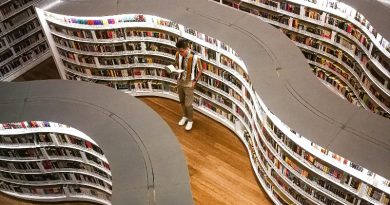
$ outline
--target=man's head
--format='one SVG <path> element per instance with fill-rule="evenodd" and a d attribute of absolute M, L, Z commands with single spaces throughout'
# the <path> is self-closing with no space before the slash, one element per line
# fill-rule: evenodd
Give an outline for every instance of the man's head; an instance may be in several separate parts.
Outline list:
<path fill-rule="evenodd" d="M 179 53 L 182 57 L 186 57 L 188 55 L 189 51 L 188 44 L 186 40 L 182 39 L 181 39 L 177 41 L 176 46 Z"/>

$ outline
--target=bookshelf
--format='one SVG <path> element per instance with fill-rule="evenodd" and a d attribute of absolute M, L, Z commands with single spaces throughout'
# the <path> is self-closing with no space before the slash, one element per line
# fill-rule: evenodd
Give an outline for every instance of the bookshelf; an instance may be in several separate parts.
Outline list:
<path fill-rule="evenodd" d="M 177 140 L 168 126 L 160 120 L 158 114 L 134 97 L 97 84 L 65 80 L 47 80 L 15 83 L 0 83 L 0 108 L 1 112 L 0 123 L 16 129 L 7 129 L 7 133 L 18 130 L 17 134 L 11 135 L 23 138 L 14 147 L 9 144 L 0 143 L 0 150 L 19 150 L 31 149 L 39 146 L 39 153 L 47 153 L 49 160 L 34 157 L 10 157 L 0 159 L 0 173 L 6 172 L 16 176 L 24 174 L 27 178 L 34 174 L 53 179 L 42 182 L 34 177 L 35 181 L 16 178 L 5 179 L 1 176 L 2 192 L 10 195 L 37 203 L 52 202 L 84 201 L 99 204 L 129 204 L 143 204 L 153 202 L 160 204 L 194 204 L 190 189 L 188 171 L 182 151 Z M 39 127 L 34 123 L 34 128 L 28 128 L 28 131 L 20 132 L 20 124 L 11 122 L 26 122 L 31 123 L 33 119 L 47 119 L 51 122 L 60 122 L 75 128 L 55 126 L 44 121 Z M 27 141 L 28 136 L 37 134 L 43 135 L 39 141 Z M 4 166 L 3 161 L 13 163 L 15 167 Z M 151 122 L 146 127 L 144 122 L 139 120 L 141 115 L 146 122 Z M 36 169 L 35 163 L 42 164 L 42 168 Z M 24 111 L 17 111 L 22 103 Z M 56 176 L 60 175 L 64 181 L 57 180 Z M 52 140 L 47 140 L 47 132 Z M 32 163 L 29 168 L 25 163 Z M 30 187 L 35 188 L 30 194 Z M 106 195 L 111 195 L 108 202 Z M 42 175 L 41 170 L 47 171 Z M 81 134 L 78 129 L 87 135 Z M 53 134 L 59 138 L 49 135 Z M 150 193 L 154 193 L 152 198 Z"/>
<path fill-rule="evenodd" d="M 244 62 L 230 47 L 218 40 L 195 30 L 159 17 L 139 14 L 133 15 L 128 14 L 97 17 L 87 17 L 65 16 L 41 10 L 37 10 L 59 69 L 64 79 L 93 82 L 111 87 L 134 96 L 157 96 L 178 100 L 175 86 L 177 76 L 166 74 L 162 67 L 174 61 L 174 42 L 179 38 L 189 39 L 191 50 L 200 55 L 204 72 L 195 91 L 195 109 L 211 117 L 235 132 L 247 147 L 253 168 L 259 181 L 275 204 L 300 204 L 304 205 L 315 204 L 349 204 L 353 205 L 384 204 L 390 193 L 390 189 L 373 182 L 379 179 L 383 185 L 385 179 L 346 159 L 334 161 L 337 154 L 323 154 L 320 148 L 282 123 L 267 107 L 254 90 Z M 327 63 L 333 72 L 325 71 L 332 79 L 332 86 L 337 87 L 343 95 L 356 105 L 361 104 L 364 108 L 368 99 L 361 99 L 361 92 L 368 91 L 352 83 L 357 81 L 350 73 L 339 68 L 348 64 L 340 62 L 337 66 Z M 332 39 L 332 31 L 324 32 L 319 36 Z M 327 61 L 332 62 L 334 56 L 326 52 Z M 317 15 L 310 10 L 309 17 Z M 372 187 L 373 191 L 366 192 L 367 187 Z M 321 72 L 325 75 L 320 66 L 316 66 Z M 343 80 L 337 80 L 341 76 Z M 315 59 L 310 60 L 317 63 Z"/>
<path fill-rule="evenodd" d="M 41 0 L 15 0 L 11 1 L 3 1 L 0 5 L 0 66 L 0 81 L 11 81 L 48 58 L 51 54 L 35 11 L 34 6 L 38 4 Z"/>
<path fill-rule="evenodd" d="M 347 99 L 353 104 L 357 101 L 363 102 L 365 107 L 382 116 L 389 117 L 390 99 L 388 82 L 390 77 L 390 46 L 389 42 L 378 33 L 374 29 L 364 16 L 345 4 L 337 1 L 325 1 L 255 0 L 242 0 L 244 1 L 233 0 L 215 1 L 217 2 L 257 16 L 260 19 L 282 30 L 290 39 L 296 43 L 304 43 L 297 45 L 304 51 L 307 47 L 300 46 L 304 44 L 309 47 L 313 48 L 311 51 L 320 56 L 331 53 L 336 56 L 329 60 L 334 64 L 339 64 L 339 67 L 349 74 L 357 77 L 353 80 L 359 82 L 359 90 L 363 90 L 361 95 L 355 95 L 354 100 Z M 336 76 L 340 82 L 344 77 Z M 339 62 L 347 63 L 341 66 Z"/>
<path fill-rule="evenodd" d="M 87 197 L 89 201 L 101 204 L 111 204 L 112 186 L 112 180 L 110 166 L 103 152 L 96 143 L 88 136 L 76 129 L 62 124 L 44 121 L 26 121 L 15 123 L 0 123 L 0 191 L 24 199 L 28 200 L 52 202 L 55 201 L 68 201 L 83 200 Z"/>

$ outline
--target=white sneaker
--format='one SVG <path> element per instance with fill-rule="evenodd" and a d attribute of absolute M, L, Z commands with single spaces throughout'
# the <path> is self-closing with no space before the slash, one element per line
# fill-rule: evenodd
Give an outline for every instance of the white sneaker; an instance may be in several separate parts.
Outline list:
<path fill-rule="evenodd" d="M 182 117 L 180 121 L 179 120 L 178 125 L 182 126 L 187 122 L 188 118 L 184 117 Z"/>
<path fill-rule="evenodd" d="M 193 121 L 188 121 L 185 127 L 185 130 L 189 131 L 190 130 L 191 130 L 193 125 Z"/>

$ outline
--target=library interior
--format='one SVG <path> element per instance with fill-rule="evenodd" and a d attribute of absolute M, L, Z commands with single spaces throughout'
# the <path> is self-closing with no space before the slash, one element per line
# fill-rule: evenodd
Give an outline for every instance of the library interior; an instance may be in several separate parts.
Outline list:
<path fill-rule="evenodd" d="M 172 205 L 212 204 L 256 205 L 390 205 L 390 41 L 390 0 L 115 0 L 0 0 L 0 204 L 15 205 L 129 205 Z"/>

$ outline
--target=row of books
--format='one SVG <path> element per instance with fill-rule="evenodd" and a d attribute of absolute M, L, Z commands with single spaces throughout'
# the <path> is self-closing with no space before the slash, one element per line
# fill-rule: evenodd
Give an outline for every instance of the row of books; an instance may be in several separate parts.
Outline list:
<path fill-rule="evenodd" d="M 50 27 L 51 31 L 60 33 L 65 35 L 68 36 L 79 38 L 88 39 L 93 39 L 92 31 L 88 30 L 83 30 L 71 28 L 59 25 L 53 24 L 55 23 L 48 22 L 48 26 Z"/>
<path fill-rule="evenodd" d="M 7 17 L 13 15 L 22 8 L 26 6 L 31 5 L 31 3 L 34 3 L 34 0 L 15 0 L 9 3 L 3 4 L 0 8 L 0 13 L 3 19 L 0 20 L 2 20 Z"/>
<path fill-rule="evenodd" d="M 302 21 L 297 18 L 285 18 L 280 16 L 276 14 L 274 15 L 270 15 L 270 11 L 262 11 L 258 12 L 255 13 L 257 13 L 263 17 L 275 21 L 277 21 L 286 25 L 290 24 L 289 22 L 292 21 L 291 23 L 292 27 L 295 28 L 302 30 L 305 30 L 309 32 L 320 36 L 329 39 L 331 39 L 331 30 L 327 29 L 326 27 L 320 28 L 315 24 L 308 22 L 304 19 Z M 364 35 L 363 37 L 360 36 L 358 40 L 362 44 L 363 44 L 368 50 L 370 45 L 370 41 L 365 39 Z M 329 18 L 330 20 L 334 20 L 334 18 Z M 242 7 L 241 10 L 243 10 Z"/>
<path fill-rule="evenodd" d="M 68 128 L 70 127 L 62 124 L 45 121 L 22 121 L 24 122 L 6 123 L 0 123 L 0 130 L 3 129 L 17 129 L 32 128 L 36 128 L 53 127 L 61 127 Z"/>
<path fill-rule="evenodd" d="M 351 203 L 355 203 L 358 199 L 354 194 L 347 193 L 341 189 L 336 186 L 336 188 L 333 184 L 323 180 L 317 176 L 313 176 L 311 172 L 309 172 L 308 179 L 316 181 L 316 183 L 332 192 L 346 200 Z M 338 175 L 335 171 L 337 170 L 333 170 L 333 176 L 341 180 L 342 184 L 346 184 L 351 187 L 358 191 L 362 188 L 362 181 L 348 174 L 344 174 Z M 311 155 L 306 152 L 303 152 L 304 150 L 295 146 L 291 146 L 293 145 L 291 140 L 288 140 L 289 147 L 294 147 L 293 151 L 302 156 L 302 154 L 305 155 L 305 159 L 309 160 L 310 162 L 315 164 L 315 166 L 320 168 L 323 171 L 330 173 L 330 168 L 322 164 L 315 158 Z M 348 164 L 354 168 L 360 170 L 360 168 L 355 164 L 348 161 L 343 160 L 343 162 Z M 380 191 L 380 194 L 384 194 L 384 196 L 388 196 L 382 191 Z M 368 204 L 370 202 L 366 201 L 364 203 Z M 322 150 L 322 151 L 326 153 L 326 150 Z M 368 197 L 372 198 L 369 194 Z M 277 127 L 274 127 L 274 131 L 275 129 Z M 273 138 L 268 138 L 271 139 Z M 367 186 L 370 187 L 372 186 Z"/>
<path fill-rule="evenodd" d="M 242 98 L 240 93 L 238 93 L 233 89 L 225 83 L 213 78 L 206 75 L 202 75 L 200 79 L 200 81 L 204 82 L 206 84 L 214 87 L 237 99 L 239 102 L 244 103 L 245 103 L 243 98 Z"/>
<path fill-rule="evenodd" d="M 80 147 L 82 147 L 86 149 L 92 150 L 97 153 L 103 156 L 104 154 L 101 148 L 95 144 L 87 140 L 79 138 L 75 136 L 67 134 L 57 133 L 52 133 L 48 136 L 53 137 L 55 137 L 59 144 L 69 144 L 76 145 Z M 44 135 L 47 136 L 49 135 Z"/>
<path fill-rule="evenodd" d="M 348 63 L 350 67 L 353 67 L 353 62 L 352 60 L 348 60 L 348 57 L 340 52 L 336 51 L 337 52 L 338 52 L 336 56 L 337 57 L 346 62 L 347 65 Z M 382 114 L 382 113 L 387 116 L 386 113 L 386 111 L 382 110 L 381 109 L 379 106 L 373 106 L 374 108 L 372 109 L 374 112 Z M 319 33 L 317 33 L 323 37 L 324 35 L 328 38 L 330 39 L 331 37 L 331 33 L 329 32 L 325 34 Z M 328 48 L 326 48 L 327 51 L 332 52 L 334 53 L 335 51 L 333 51 Z M 276 18 L 278 19 L 273 19 L 279 21 L 281 21 L 280 16 Z M 319 30 L 319 32 L 321 32 L 325 31 L 323 27 L 322 29 Z M 361 40 L 361 43 L 365 43 L 367 41 L 365 40 Z M 358 55 L 360 55 L 364 52 L 360 51 L 359 50 Z M 311 29 L 309 32 L 315 33 L 317 32 L 312 32 Z M 372 102 L 371 102 L 370 104 L 376 104 Z M 261 15 L 261 11 L 256 13 L 260 13 Z M 305 24 L 309 24 L 307 21 Z M 364 64 L 368 61 L 366 61 L 362 64 Z M 240 9 L 242 9 L 241 6 L 240 4 Z M 287 22 L 284 24 L 288 24 Z M 316 26 L 315 24 L 312 25 Z M 245 11 L 249 12 L 246 10 L 245 10 Z M 321 39 L 320 37 L 319 39 Z M 365 58 L 367 58 L 366 56 Z M 367 107 L 369 107 L 368 105 Z M 363 56 L 362 57 L 363 59 Z"/>
<path fill-rule="evenodd" d="M 360 42 L 365 44 L 363 45 L 367 48 L 365 49 L 369 49 L 370 43 L 369 44 L 368 40 L 361 40 L 366 38 L 359 38 L 359 41 L 362 41 Z M 315 24 L 311 24 L 315 27 L 317 26 Z M 321 28 L 321 29 L 323 32 L 325 28 Z M 294 22 L 299 20 L 294 19 Z M 387 66 L 386 62 L 384 65 Z M 368 54 L 366 55 L 372 55 L 370 54 L 366 53 Z M 375 52 L 372 52 L 373 55 Z M 329 36 L 328 36 L 329 38 L 331 37 Z M 336 34 L 339 35 L 341 34 Z M 319 39 L 321 39 L 320 37 Z"/>
<path fill-rule="evenodd" d="M 22 26 L 10 32 L 6 35 L 3 37 L 5 37 L 4 39 L 8 42 L 6 43 L 11 44 L 14 42 L 18 41 L 22 37 L 29 34 L 30 32 L 35 30 L 38 28 L 40 28 L 40 23 L 39 25 L 38 19 L 33 19 L 33 20 L 28 22 Z"/>
<path fill-rule="evenodd" d="M 325 41 L 315 40 L 315 44 L 306 42 L 307 40 L 305 42 L 306 46 L 307 45 L 320 50 L 325 51 L 336 57 L 341 59 L 344 62 L 351 67 L 353 67 L 353 63 L 354 59 L 349 59 L 351 58 L 347 57 L 350 54 L 347 52 L 343 52 L 343 51 L 336 48 L 335 50 L 334 46 L 336 45 L 333 45 Z M 362 64 L 362 65 L 366 65 L 368 61 L 368 56 L 364 53 L 362 49 L 358 48 L 355 44 L 351 43 L 347 38 L 339 34 L 336 34 L 335 37 L 334 41 L 340 45 L 345 49 L 351 53 L 352 53 L 352 57 L 359 59 Z M 301 36 L 305 36 L 304 35 L 296 33 L 291 34 L 291 32 L 285 31 L 285 32 L 292 40 L 296 40 L 298 42 L 303 43 L 302 40 L 297 39 L 297 35 Z M 303 38 L 309 39 L 311 38 L 304 37 Z M 295 36 L 293 37 L 290 36 Z M 320 39 L 322 38 L 317 38 Z"/>
<path fill-rule="evenodd" d="M 122 78 L 130 77 L 135 78 L 145 76 L 167 77 L 171 77 L 170 76 L 166 71 L 159 68 L 141 68 L 143 67 L 138 68 L 124 69 L 118 70 L 120 69 L 99 69 L 85 68 L 77 66 L 75 66 L 72 64 L 65 62 L 63 62 L 67 69 L 74 70 L 74 71 L 85 74 L 86 76 L 93 77 L 101 77 L 106 78 L 104 77 L 117 78 L 119 79 Z"/>
<path fill-rule="evenodd" d="M 318 197 L 317 199 L 327 204 L 327 202 L 333 203 L 336 202 L 332 199 L 327 199 L 330 197 L 319 197 L 325 195 L 319 194 L 317 189 L 314 189 L 314 187 L 311 183 L 307 183 L 306 179 L 307 180 L 312 181 L 322 187 L 333 193 L 338 196 L 339 196 L 339 200 L 343 200 L 348 192 L 340 188 L 333 183 L 326 180 L 326 184 L 319 184 L 317 179 L 322 178 L 314 172 L 308 171 L 289 157 L 285 151 L 281 151 L 280 147 L 278 146 L 276 142 L 267 132 L 264 128 L 262 133 L 265 137 L 269 144 L 270 142 L 275 151 L 277 151 L 281 158 L 290 167 L 284 167 L 274 156 L 272 160 L 278 163 L 275 163 L 275 167 L 279 169 L 280 172 L 288 178 L 296 185 L 301 189 L 311 195 L 314 193 L 317 193 Z M 289 170 L 291 169 L 295 170 L 300 176 L 295 175 Z M 259 136 L 259 140 L 262 141 L 262 140 Z M 302 180 L 302 176 L 304 179 L 306 180 Z"/>
<path fill-rule="evenodd" d="M 39 59 L 42 56 L 46 54 L 49 50 L 47 43 L 43 41 L 43 42 L 27 50 L 23 53 L 18 54 L 16 57 L 14 55 L 10 56 L 0 64 L 2 64 L 0 68 L 0 78 L 1 78 L 8 75 L 8 73 L 9 73 L 20 68 L 27 66 L 31 63 L 31 61 Z"/>
<path fill-rule="evenodd" d="M 198 38 L 202 40 L 215 46 L 218 46 L 218 40 L 209 36 L 206 35 L 193 29 L 186 27 L 185 30 L 185 32 Z"/>
<path fill-rule="evenodd" d="M 22 23 L 26 22 L 26 19 L 35 15 L 36 15 L 35 11 L 33 7 L 30 7 L 17 14 L 19 15 L 15 15 L 2 21 L 3 28 L 6 30 L 10 30 L 14 28 Z"/>
<path fill-rule="evenodd" d="M 28 133 L 30 134 L 14 135 L 2 135 L 2 138 L 0 138 L 0 144 L 10 144 L 8 145 L 17 144 L 22 144 L 20 145 L 27 144 L 36 144 L 45 143 L 43 144 L 53 143 L 53 141 L 51 137 L 48 133 Z"/>
<path fill-rule="evenodd" d="M 321 69 L 315 69 L 316 76 L 320 79 L 326 82 L 331 85 L 351 103 L 355 105 L 359 105 L 359 101 L 353 91 L 343 82 L 339 80 L 337 76 L 325 71 Z"/>
<path fill-rule="evenodd" d="M 217 93 L 211 91 L 205 87 L 201 85 L 200 85 L 198 86 L 197 87 L 197 91 L 198 91 L 204 95 L 205 95 L 212 99 L 212 100 L 220 103 L 232 110 L 235 105 L 233 104 L 232 100 L 229 99 L 224 96 Z"/>
<path fill-rule="evenodd" d="M 65 183 L 69 183 L 69 181 L 74 181 L 77 183 L 81 183 L 92 184 L 99 187 L 103 190 L 111 190 L 112 188 L 110 184 L 98 178 L 82 173 L 63 172 L 53 173 L 30 174 L 26 173 L 20 174 L 16 173 L 4 172 L 0 172 L 0 178 L 6 181 L 25 184 L 40 184 L 47 183 L 47 185 L 56 183 L 60 182 Z"/>
<path fill-rule="evenodd" d="M 293 40 L 300 43 L 304 43 L 309 46 L 319 50 L 321 50 L 335 57 L 340 59 L 344 64 L 346 64 L 352 69 L 359 73 L 358 75 L 362 77 L 363 72 L 360 66 L 355 66 L 353 60 L 352 60 L 348 57 L 349 53 L 348 52 L 344 52 L 340 50 L 335 50 L 327 45 L 323 43 L 318 43 L 318 41 L 314 41 L 309 38 L 302 38 L 293 34 L 288 33 L 287 35 Z M 368 65 L 368 58 L 364 53 L 363 55 L 361 49 L 352 48 L 351 52 L 354 52 L 355 56 L 352 56 L 361 60 L 359 61 L 364 65 Z M 385 94 L 379 94 L 374 87 L 377 87 L 375 86 L 371 86 L 374 84 L 369 84 L 371 85 L 367 88 L 374 90 L 379 100 L 385 104 L 387 104 L 387 103 L 384 99 L 383 95 L 387 95 Z M 372 70 L 371 72 L 375 78 L 375 80 L 379 81 L 383 86 L 384 87 L 385 82 L 384 78 L 379 75 L 376 71 Z M 336 42 L 340 43 L 344 43 L 343 42 L 341 39 L 337 34 L 336 36 Z"/>
<path fill-rule="evenodd" d="M 302 7 L 306 10 L 303 13 L 299 11 L 299 5 L 293 5 L 289 2 L 283 1 L 279 4 L 273 4 L 276 8 L 280 8 L 285 11 L 291 12 L 298 15 L 302 13 L 305 16 L 315 20 L 319 21 L 319 23 L 324 22 L 336 26 L 344 27 L 343 24 L 350 25 L 348 31 L 352 32 L 353 29 L 357 29 L 355 25 L 351 23 L 350 19 L 343 19 L 333 14 L 326 11 L 327 10 L 321 11 L 306 6 Z M 349 14 L 353 14 L 352 18 L 354 18 L 357 22 L 352 23 L 360 23 L 359 27 L 360 26 L 366 27 L 366 28 L 376 39 L 379 37 L 378 34 L 368 21 L 359 13 L 347 6 L 339 2 L 331 2 L 325 1 L 328 2 L 320 7 L 334 9 L 339 11 L 340 6 L 328 6 L 331 5 L 342 5 L 341 7 L 344 7 L 345 10 L 341 10 L 344 14 L 348 9 Z M 390 49 L 389 43 L 383 37 L 378 39 L 381 45 L 386 49 Z M 267 5 L 269 3 L 258 1 L 252 0 L 255 2 Z M 297 7 L 297 8 L 293 10 L 293 7 Z M 358 31 L 358 32 L 362 34 L 362 31 Z M 363 38 L 368 39 L 367 36 Z M 314 4 L 318 4 L 315 1 Z"/>
<path fill-rule="evenodd" d="M 96 189 L 92 187 L 81 184 L 54 185 L 50 186 L 32 186 L 13 184 L 8 182 L 4 182 L 0 185 L 0 189 L 4 191 L 9 191 L 24 194 L 39 196 L 46 195 L 49 197 L 53 196 L 66 195 L 66 192 L 70 192 L 73 195 L 83 194 L 95 196 L 100 196 L 110 201 L 111 195 L 104 192 Z M 84 197 L 80 197 L 80 199 L 82 198 Z"/>
<path fill-rule="evenodd" d="M 77 69 L 76 66 L 72 66 L 72 65 L 68 63 L 64 63 L 68 68 L 71 67 L 72 69 L 80 71 L 89 75 L 101 76 L 114 77 L 118 76 L 119 77 L 126 76 L 124 77 L 130 76 L 134 74 L 132 73 L 129 75 L 128 70 L 121 70 L 123 71 L 115 70 L 100 70 L 84 68 Z M 238 79 L 231 74 L 227 72 L 222 73 L 222 77 L 239 88 L 240 89 L 242 88 L 242 84 L 240 83 Z M 205 68 L 208 64 L 210 68 L 212 65 L 206 62 L 202 61 Z M 147 49 L 151 49 L 151 47 L 155 44 L 147 44 Z M 125 60 L 119 60 L 121 61 L 125 61 L 131 57 L 120 57 Z M 223 57 L 224 62 L 229 62 L 226 57 Z M 76 58 L 72 54 L 70 57 L 72 59 Z M 69 58 L 69 53 L 66 54 L 61 54 L 64 55 L 68 55 Z M 240 98 L 236 95 L 235 96 L 236 98 Z M 237 99 L 241 101 L 243 100 L 241 99 Z M 228 64 L 226 65 L 232 65 L 230 64 L 226 63 Z M 91 63 L 93 62 L 89 62 L 87 63 Z M 93 60 L 92 58 L 91 61 Z M 95 73 L 90 73 L 93 72 Z"/>
<path fill-rule="evenodd" d="M 100 54 L 104 56 L 104 53 L 125 53 L 128 51 L 151 51 L 172 54 L 170 55 L 175 55 L 176 51 L 176 48 L 174 48 L 170 45 L 162 44 L 158 42 L 130 42 L 123 44 L 124 43 L 102 44 L 84 43 L 75 41 L 71 41 L 56 37 L 54 37 L 55 42 L 59 45 L 64 47 L 69 48 L 73 51 L 79 52 L 96 53 Z M 114 56 L 116 54 L 110 54 Z M 130 54 L 132 53 L 127 53 Z"/>
<path fill-rule="evenodd" d="M 11 157 L 24 158 L 31 158 L 35 157 L 38 159 L 43 159 L 46 155 L 51 156 L 70 156 L 81 157 L 80 152 L 85 152 L 81 150 L 85 150 L 89 150 L 98 155 L 103 156 L 103 151 L 96 145 L 87 140 L 82 139 L 71 135 L 58 133 L 28 133 L 30 134 L 7 135 L 3 135 L 1 143 L 6 145 L 10 145 L 14 144 L 23 145 L 23 144 L 28 145 L 32 144 L 37 145 L 37 147 L 25 148 L 24 149 L 10 150 L 6 148 L 2 148 L 1 155 L 7 158 Z M 25 122 L 19 123 L 15 123 L 3 124 L 2 128 L 9 129 L 12 125 L 13 129 L 25 129 L 27 125 L 39 126 L 36 124 L 41 124 L 46 127 L 50 127 L 50 123 L 46 122 L 37 122 L 33 121 L 32 123 Z M 54 141 L 56 141 L 60 144 L 64 146 L 70 145 L 75 146 L 83 148 L 80 150 L 71 150 L 73 149 L 52 147 L 54 145 Z M 94 161 L 94 162 L 103 166 L 107 169 L 110 170 L 109 164 L 96 157 L 91 155 L 90 159 Z M 51 145 L 50 147 L 46 147 L 47 145 Z M 42 152 L 46 152 L 45 154 Z"/>
<path fill-rule="evenodd" d="M 292 188 L 288 188 L 288 185 L 283 183 L 282 179 L 274 175 L 275 173 L 268 161 L 263 154 L 264 151 L 266 155 L 271 157 L 277 167 L 279 166 L 279 162 L 273 158 L 263 141 L 260 141 L 260 144 L 257 143 L 257 140 L 252 140 L 250 136 L 247 131 L 244 131 L 244 136 L 249 146 L 250 153 L 253 160 L 257 169 L 259 180 L 263 180 L 265 184 L 265 189 L 271 190 L 273 195 L 279 203 L 288 205 L 291 204 L 299 204 L 297 203 L 304 204 L 305 199 L 302 195 L 295 191 L 295 193 Z M 267 172 L 268 172 L 273 176 L 268 176 Z M 274 177 L 275 181 L 268 177 Z M 293 197 L 294 201 L 289 198 L 289 197 Z M 279 186 L 282 185 L 282 187 Z M 286 192 L 283 191 L 286 190 Z"/>
<path fill-rule="evenodd" d="M 23 174 L 19 175 L 14 173 L 8 173 L 4 172 L 0 173 L 0 177 L 4 181 L 11 183 L 24 183 L 27 185 L 33 185 L 41 182 L 45 182 L 49 185 L 51 180 L 53 183 L 53 185 L 61 181 L 65 184 L 68 184 L 72 182 L 85 185 L 94 187 L 111 195 L 111 186 L 105 182 L 97 178 L 83 174 L 77 173 L 49 173 L 37 175 L 38 174 Z"/>
<path fill-rule="evenodd" d="M 54 37 L 55 41 L 59 44 L 63 46 L 83 51 L 92 52 L 120 52 L 125 50 L 122 44 L 118 44 L 118 47 L 114 45 L 105 46 L 103 45 L 95 45 L 86 43 L 76 42 L 64 39 L 58 37 Z M 212 50 L 191 42 L 191 47 L 196 51 L 206 58 L 210 60 L 216 60 L 216 53 Z M 159 51 L 158 44 L 152 43 L 146 44 L 146 49 L 153 51 Z M 226 58 L 221 61 L 228 66 L 232 66 L 233 69 L 239 70 L 240 73 L 244 73 L 241 68 L 238 67 L 232 63 L 226 62 Z M 146 34 L 147 35 L 157 35 L 157 33 L 148 32 L 144 31 L 142 34 L 135 30 L 131 31 L 137 34 L 136 35 L 140 34 L 142 35 Z M 126 50 L 140 50 L 141 45 L 137 44 L 132 47 L 126 47 Z M 167 36 L 161 35 L 161 31 L 158 36 L 159 38 L 161 37 L 165 38 Z M 172 36 L 169 36 L 173 41 L 178 38 L 176 37 L 173 39 Z M 173 54 L 173 51 L 169 50 L 170 53 Z M 129 46 L 133 45 L 132 42 Z M 159 49 L 162 50 L 164 49 Z"/>
<path fill-rule="evenodd" d="M 154 31 L 143 31 L 139 29 L 135 28 L 120 28 L 122 29 L 100 30 L 93 30 L 98 40 L 99 39 L 110 39 L 121 38 L 123 39 L 125 35 L 129 38 L 132 37 L 152 37 L 157 39 L 161 39 L 168 40 L 174 42 L 178 40 L 178 36 L 162 32 Z M 67 28 L 63 26 L 59 25 L 55 25 L 54 23 L 49 23 L 50 28 L 55 31 L 61 33 L 79 38 L 85 37 L 90 38 L 90 31 L 81 29 Z M 193 48 L 193 49 L 207 58 L 211 59 L 216 60 L 215 51 L 211 50 L 199 45 L 190 45 L 195 47 L 199 47 L 199 49 Z M 201 38 L 210 43 L 218 44 L 215 39 L 203 34 Z M 233 49 L 224 44 L 221 44 L 221 48 L 229 51 Z"/>
<path fill-rule="evenodd" d="M 376 98 L 388 107 L 388 103 L 381 94 L 377 91 L 375 87 L 367 77 L 355 66 L 354 69 L 349 69 L 354 71 L 358 76 L 360 75 L 362 79 L 359 80 L 363 81 L 367 83 L 360 84 L 358 79 L 355 79 L 352 74 L 345 75 L 350 78 L 348 80 L 350 83 L 359 94 L 360 99 L 368 106 L 368 105 L 372 105 L 371 107 L 369 106 L 370 110 L 381 115 L 385 117 L 389 117 L 389 114 L 381 108 L 375 103 L 374 99 L 371 99 L 362 86 L 364 85 L 365 87 L 369 89 L 369 92 L 373 93 Z M 315 54 L 309 51 L 302 50 L 305 57 L 312 61 L 323 62 L 329 62 L 329 58 L 326 56 L 318 54 Z M 328 64 L 328 67 L 333 70 L 338 71 L 337 67 L 332 63 L 333 64 Z"/>
<path fill-rule="evenodd" d="M 6 160 L 14 158 L 20 160 L 27 160 L 31 159 L 38 160 L 46 160 L 54 158 L 80 158 L 81 160 L 83 154 L 85 154 L 87 159 L 97 165 L 103 167 L 107 170 L 111 169 L 110 168 L 109 164 L 98 157 L 91 154 L 85 151 L 80 150 L 75 148 L 66 147 L 44 146 L 46 147 L 28 148 L 21 148 L 17 149 L 9 148 L 0 148 L 0 157 L 2 160 Z"/>
<path fill-rule="evenodd" d="M 60 160 L 54 160 L 32 161 L 10 161 L 0 160 L 0 167 L 3 172 L 21 173 L 25 174 L 27 173 L 36 174 L 40 172 L 51 171 L 55 171 L 62 172 L 70 170 L 79 170 L 83 172 L 87 172 L 99 175 L 104 178 L 108 180 L 112 180 L 112 176 L 107 173 L 96 167 L 89 164 L 86 164 L 80 161 Z"/>
<path fill-rule="evenodd" d="M 267 168 L 267 170 L 270 170 L 271 178 L 272 176 L 281 187 L 282 189 L 278 188 L 279 190 L 283 191 L 283 188 L 287 194 L 284 196 L 288 196 L 283 199 L 284 203 L 289 202 L 288 204 L 304 204 L 309 203 L 309 201 L 306 196 L 304 196 L 300 193 L 299 193 L 297 188 L 292 186 L 288 183 L 284 177 L 287 177 L 288 175 L 281 173 L 279 169 L 283 169 L 281 164 L 275 157 L 270 150 L 260 138 L 258 137 L 258 133 L 256 133 L 257 135 L 257 139 L 260 139 L 259 142 L 261 144 L 257 144 L 257 140 L 250 142 L 250 145 L 256 147 L 261 158 L 255 157 L 256 160 L 261 159 L 261 163 L 259 160 L 257 164 L 264 163 Z M 276 168 L 272 168 L 271 164 L 273 164 Z M 288 197 L 293 197 L 294 201 L 293 201 Z M 267 163 L 269 159 L 270 163 Z M 275 170 L 279 170 L 279 171 L 276 172 Z M 266 183 L 270 183 L 272 182 L 268 182 Z"/>
<path fill-rule="evenodd" d="M 17 44 L 12 47 L 12 49 L 15 53 L 17 55 L 29 49 L 33 46 L 38 45 L 36 44 L 44 42 L 45 38 L 42 32 L 40 31 L 30 36 L 28 39 L 24 40 Z"/>

